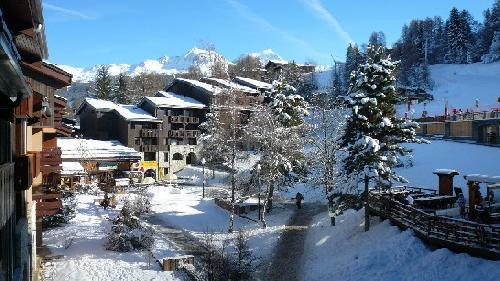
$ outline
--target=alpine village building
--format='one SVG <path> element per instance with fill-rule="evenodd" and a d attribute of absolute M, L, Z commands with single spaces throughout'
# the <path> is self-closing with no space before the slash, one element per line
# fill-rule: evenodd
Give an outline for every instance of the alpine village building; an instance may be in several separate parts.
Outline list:
<path fill-rule="evenodd" d="M 42 218 L 47 215 L 52 215 L 60 209 L 61 203 L 59 196 L 49 192 L 59 183 L 61 164 L 60 151 L 56 145 L 56 136 L 70 133 L 61 121 L 66 105 L 65 99 L 54 95 L 55 90 L 68 86 L 71 82 L 71 75 L 53 65 L 44 62 L 48 55 L 41 1 L 37 0 L 0 1 L 0 221 L 0 280 L 39 280 L 38 270 L 37 250 L 41 243 Z"/>
<path fill-rule="evenodd" d="M 219 93 L 225 89 L 229 89 L 242 93 L 247 106 L 264 101 L 264 94 L 272 88 L 270 84 L 247 78 L 242 78 L 246 83 L 240 83 L 235 79 L 231 81 L 213 78 L 204 78 L 200 81 L 180 78 L 176 78 L 164 91 L 159 91 L 152 96 L 142 98 L 137 105 L 122 105 L 107 101 L 90 98 L 86 98 L 81 104 L 75 113 L 80 125 L 80 131 L 85 138 L 104 140 L 117 140 L 124 145 L 136 149 L 141 155 L 141 162 L 131 164 L 131 170 L 142 172 L 144 177 L 151 177 L 157 180 L 175 179 L 175 173 L 181 170 L 188 164 L 197 164 L 201 160 L 199 156 L 200 151 L 199 140 L 201 133 L 200 124 L 206 120 L 206 114 Z"/>

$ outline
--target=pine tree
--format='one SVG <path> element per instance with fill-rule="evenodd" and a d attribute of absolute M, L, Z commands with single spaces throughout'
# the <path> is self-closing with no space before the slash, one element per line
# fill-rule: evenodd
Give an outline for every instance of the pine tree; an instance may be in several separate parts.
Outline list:
<path fill-rule="evenodd" d="M 109 72 L 109 66 L 103 65 L 102 65 L 98 67 L 94 85 L 95 93 L 97 98 L 100 99 L 107 100 L 111 100 L 113 92 L 113 84 L 111 76 Z"/>
<path fill-rule="evenodd" d="M 335 66 L 333 71 L 332 86 L 332 93 L 334 97 L 343 96 L 344 94 L 340 74 L 337 68 L 337 64 L 335 62 Z"/>
<path fill-rule="evenodd" d="M 394 73 L 397 64 L 385 57 L 383 49 L 370 46 L 367 53 L 367 62 L 361 66 L 351 77 L 350 84 L 350 92 L 348 100 L 351 113 L 347 120 L 346 129 L 340 140 L 339 162 L 343 164 L 340 170 L 340 174 L 351 175 L 360 175 L 364 177 L 366 205 L 368 203 L 368 188 L 370 179 L 376 179 L 378 184 L 388 185 L 391 180 L 406 181 L 392 170 L 400 162 L 399 157 L 410 154 L 411 150 L 400 145 L 405 142 L 422 142 L 415 136 L 415 129 L 418 125 L 413 122 L 405 121 L 395 116 L 395 108 L 396 98 Z M 369 229 L 368 207 L 365 206 L 365 230 Z"/>
<path fill-rule="evenodd" d="M 468 62 L 468 58 L 470 55 L 472 36 L 470 23 L 469 19 L 470 17 L 469 13 L 465 10 L 459 12 L 457 8 L 454 7 L 450 12 L 450 15 L 446 23 L 447 49 L 446 61 L 449 63 L 453 63 L 464 64 Z"/>
<path fill-rule="evenodd" d="M 482 59 L 483 63 L 492 63 L 500 60 L 500 31 L 495 32 L 495 33 L 488 53 L 482 56 Z"/>
<path fill-rule="evenodd" d="M 117 78 L 116 81 L 114 93 L 113 101 L 120 104 L 128 104 L 132 102 L 130 98 L 129 81 L 129 77 L 124 73 L 120 73 Z"/>
<path fill-rule="evenodd" d="M 273 81 L 273 89 L 269 97 L 271 102 L 269 104 L 278 119 L 283 125 L 288 127 L 301 125 L 304 121 L 304 116 L 308 115 L 307 104 L 303 96 L 297 94 L 296 88 L 288 84 L 282 76 L 277 80 Z"/>
<path fill-rule="evenodd" d="M 349 81 L 351 73 L 357 69 L 359 65 L 362 61 L 362 57 L 358 49 L 357 45 L 353 44 L 349 44 L 347 48 L 346 61 L 344 71 L 344 81 Z"/>

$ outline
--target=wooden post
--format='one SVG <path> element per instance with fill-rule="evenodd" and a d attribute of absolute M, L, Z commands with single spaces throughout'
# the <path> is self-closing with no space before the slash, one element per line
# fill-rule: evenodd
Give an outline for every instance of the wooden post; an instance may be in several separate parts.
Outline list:
<path fill-rule="evenodd" d="M 365 231 L 368 231 L 370 227 L 369 205 L 369 179 L 368 175 L 365 175 L 364 181 L 365 187 Z"/>

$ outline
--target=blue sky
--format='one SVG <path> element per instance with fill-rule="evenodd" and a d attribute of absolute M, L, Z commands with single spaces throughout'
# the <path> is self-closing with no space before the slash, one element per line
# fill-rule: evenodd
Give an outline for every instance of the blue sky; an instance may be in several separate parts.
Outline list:
<path fill-rule="evenodd" d="M 367 0 L 348 1 L 332 0 L 70 0 L 44 0 L 44 15 L 49 48 L 49 62 L 84 67 L 107 63 L 138 63 L 146 59 L 156 58 L 166 55 L 182 55 L 194 46 L 202 46 L 207 43 L 214 43 L 218 52 L 233 60 L 243 53 L 256 52 L 269 47 L 286 59 L 300 61 L 313 61 L 319 64 L 332 64 L 331 56 L 343 60 L 348 42 L 364 43 L 372 31 L 384 31 L 390 45 L 399 38 L 402 25 L 415 18 L 439 15 L 445 19 L 453 6 L 469 10 L 476 20 L 482 21 L 482 11 L 492 6 L 493 0 L 385 0 L 381 1 Z"/>

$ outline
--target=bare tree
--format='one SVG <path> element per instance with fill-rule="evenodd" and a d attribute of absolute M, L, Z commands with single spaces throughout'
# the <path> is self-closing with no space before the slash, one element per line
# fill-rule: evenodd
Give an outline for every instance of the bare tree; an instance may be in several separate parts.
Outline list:
<path fill-rule="evenodd" d="M 238 76 L 245 77 L 257 80 L 261 80 L 262 76 L 261 70 L 262 66 L 260 61 L 258 57 L 247 55 L 238 59 L 235 64 L 230 66 L 230 76 L 235 77 L 233 76 Z"/>

